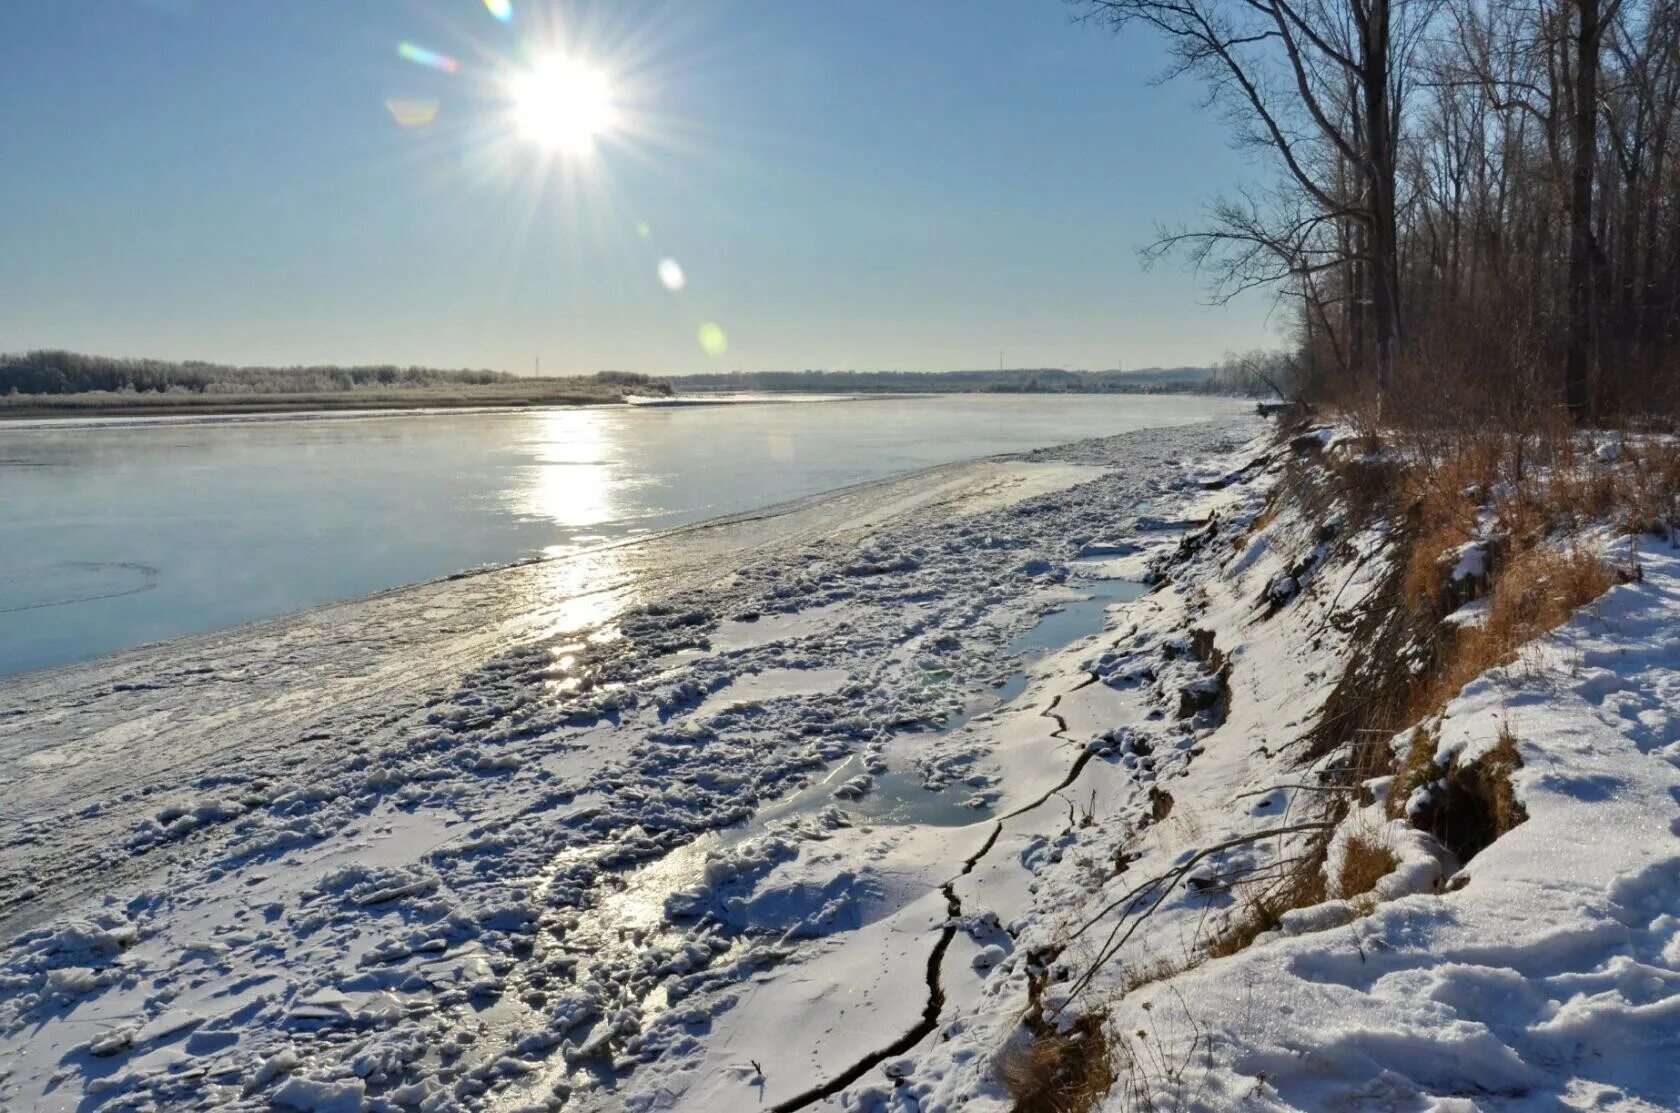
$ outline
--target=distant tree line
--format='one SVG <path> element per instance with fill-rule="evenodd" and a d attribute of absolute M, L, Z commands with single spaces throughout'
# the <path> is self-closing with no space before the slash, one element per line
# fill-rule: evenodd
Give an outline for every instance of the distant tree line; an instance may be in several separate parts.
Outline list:
<path fill-rule="evenodd" d="M 681 389 L 708 391 L 854 393 L 928 393 L 953 392 L 1012 393 L 1128 393 L 1163 391 L 1185 392 L 1205 389 L 1210 374 L 1207 368 L 1187 367 L 1133 371 L 1079 371 L 1056 368 L 951 371 L 947 372 L 794 370 L 790 371 L 712 373 L 673 377 L 672 382 Z"/>
<path fill-rule="evenodd" d="M 1208 381 L 1208 388 L 1216 393 L 1275 397 L 1279 399 L 1293 398 L 1298 394 L 1300 361 L 1297 354 L 1291 351 L 1258 349 L 1244 353 L 1228 355 L 1212 368 Z"/>
<path fill-rule="evenodd" d="M 479 387 L 524 381 L 503 372 L 473 369 L 447 370 L 389 365 L 355 366 L 236 367 L 206 362 L 103 357 L 58 350 L 42 350 L 0 356 L 0 394 L 58 395 L 106 392 L 225 394 L 283 394 L 324 393 L 385 388 Z M 647 375 L 604 370 L 593 377 L 594 382 L 626 392 L 669 394 L 670 386 Z"/>

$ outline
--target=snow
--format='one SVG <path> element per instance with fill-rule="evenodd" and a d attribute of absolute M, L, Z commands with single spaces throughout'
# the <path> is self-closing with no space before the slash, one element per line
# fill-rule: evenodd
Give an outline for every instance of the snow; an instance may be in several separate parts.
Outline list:
<path fill-rule="evenodd" d="M 1288 454 L 1247 422 L 1135 434 L 951 469 L 806 504 L 751 526 L 726 524 L 626 549 L 610 567 L 507 569 L 476 585 L 447 584 L 100 668 L 69 696 L 18 690 L 41 735 L 0 755 L 41 778 L 4 805 L 0 864 L 32 889 L 4 904 L 10 936 L 0 962 L 0 1106 L 24 1108 L 417 1108 L 1009 1110 L 997 1064 L 1021 1047 L 1034 1000 L 1064 1029 L 1094 1013 L 1123 1057 L 1123 1070 L 1165 1107 L 1193 1109 L 1659 1109 L 1680 1107 L 1680 587 L 1680 552 L 1642 540 L 1640 580 L 1623 584 L 1513 664 L 1470 683 L 1436 723 L 1437 760 L 1470 763 L 1513 736 L 1522 762 L 1512 781 L 1529 818 L 1465 863 L 1388 808 L 1393 778 L 1371 780 L 1328 833 L 1321 773 L 1346 755 L 1308 755 L 1304 742 L 1351 653 L 1355 622 L 1390 570 L 1389 529 L 1285 504 L 1256 529 Z M 1195 962 L 1206 941 L 1240 914 L 1247 878 L 1277 870 L 1326 832 L 1326 899 L 1293 911 L 1235 955 Z M 1356 839 L 1381 844 L 1395 863 L 1367 894 L 1340 891 L 1340 866 Z M 454 630 L 399 677 L 384 656 L 442 626 Z M 173 756 L 143 745 L 197 720 Z M 226 677 L 238 675 L 266 726 L 246 716 Z M 73 883 L 76 872 L 109 866 L 97 896 Z M 1466 547 L 1454 569 L 1479 579 L 1485 554 Z M 1324 452 L 1348 439 L 1326 426 L 1308 438 Z M 1102 1108 L 1129 1109 L 1120 1086 Z"/>
<path fill-rule="evenodd" d="M 1246 421 L 1238 434 L 1207 426 L 1129 435 L 1103 445 L 944 469 L 570 561 L 501 570 L 148 651 L 11 685 L 9 704 L 32 723 L 31 737 L 0 736 L 0 759 L 28 769 L 29 790 L 7 799 L 0 866 L 29 886 L 3 908 L 15 938 L 0 954 L 0 1051 L 14 1067 L 0 1084 L 0 1104 L 153 1103 L 172 1107 L 540 1104 L 565 1094 L 582 1107 L 632 1100 L 646 1081 L 684 1078 L 728 1108 L 746 1092 L 735 1042 L 767 1038 L 765 1093 L 798 1093 L 917 1022 L 926 1008 L 928 953 L 947 932 L 949 877 L 990 839 L 997 810 L 1049 792 L 1077 758 L 1038 707 L 1037 670 L 1062 640 L 1083 640 L 1125 599 L 1089 577 L 1066 588 L 1083 536 L 1125 537 L 1126 521 L 1195 487 L 1189 462 L 1254 432 Z M 950 954 L 973 979 L 979 944 L 959 932 Z M 803 1068 L 781 1056 L 792 1015 L 802 1024 Z M 845 1022 L 827 1012 L 837 993 L 860 1001 Z M 1137 542 L 1132 561 L 1176 544 L 1165 536 Z M 77 882 L 97 862 L 100 896 Z"/>

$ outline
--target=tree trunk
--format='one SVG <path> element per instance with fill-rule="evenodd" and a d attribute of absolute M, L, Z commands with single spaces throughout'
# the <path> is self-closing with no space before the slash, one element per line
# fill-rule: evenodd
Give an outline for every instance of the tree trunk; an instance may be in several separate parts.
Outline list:
<path fill-rule="evenodd" d="M 1391 390 L 1400 337 L 1398 242 L 1395 205 L 1396 157 L 1389 85 L 1390 0 L 1370 0 L 1365 15 L 1363 68 L 1360 75 L 1365 113 L 1364 127 L 1367 145 L 1366 173 L 1370 222 L 1368 245 L 1370 251 L 1369 288 L 1375 379 L 1380 395 Z"/>
<path fill-rule="evenodd" d="M 1601 31 L 1599 0 L 1575 0 L 1577 12 L 1574 103 L 1572 127 L 1573 153 L 1570 204 L 1570 247 L 1568 273 L 1568 331 L 1565 364 L 1565 402 L 1577 423 L 1591 418 L 1591 367 L 1594 348 L 1595 285 L 1593 274 L 1593 176 L 1597 147 L 1597 92 Z"/>

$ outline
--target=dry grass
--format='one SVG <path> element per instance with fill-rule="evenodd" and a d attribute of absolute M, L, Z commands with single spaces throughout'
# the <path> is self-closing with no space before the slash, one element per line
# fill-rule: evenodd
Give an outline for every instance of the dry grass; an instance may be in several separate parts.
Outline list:
<path fill-rule="evenodd" d="M 1445 585 L 1452 566 L 1449 555 L 1474 537 L 1478 523 L 1478 507 L 1497 478 L 1497 464 L 1487 447 L 1434 465 L 1426 460 L 1406 471 L 1402 483 L 1402 500 L 1411 508 L 1412 532 L 1404 574 L 1403 593 L 1406 604 L 1415 614 L 1438 613 L 1443 609 Z"/>
<path fill-rule="evenodd" d="M 1014 1102 L 1015 1113 L 1086 1113 L 1094 1108 L 1113 1087 L 1118 1078 L 1116 1058 L 1106 1033 L 1106 1014 L 1092 1012 L 1080 1018 L 1064 1033 L 1035 1033 L 1031 1042 L 1000 1060 L 997 1077 Z"/>
<path fill-rule="evenodd" d="M 1664 439 L 1632 437 L 1619 440 L 1620 456 L 1611 464 L 1559 464 L 1548 476 L 1513 485 L 1495 504 L 1498 528 L 1522 544 L 1533 544 L 1549 534 L 1570 533 L 1590 524 L 1604 522 L 1627 536 L 1650 532 L 1669 537 L 1674 529 L 1680 497 L 1680 444 Z"/>
<path fill-rule="evenodd" d="M 1274 490 L 1258 514 L 1250 524 L 1248 532 L 1253 534 L 1264 530 L 1276 520 L 1286 501 L 1280 494 L 1281 488 Z"/>
<path fill-rule="evenodd" d="M 1467 772 L 1472 789 L 1487 805 L 1494 838 L 1498 838 L 1527 820 L 1527 813 L 1516 797 L 1511 774 L 1522 765 L 1516 746 L 1517 737 L 1507 721 L 1501 727 L 1495 748 Z"/>
<path fill-rule="evenodd" d="M 1595 600 L 1617 582 L 1617 577 L 1596 555 L 1578 548 L 1559 549 L 1550 546 L 1530 549 L 1513 557 L 1494 579 L 1485 624 L 1461 631 L 1447 638 L 1439 669 L 1417 686 L 1408 718 L 1415 722 L 1439 713 L 1448 701 L 1474 679 L 1491 668 L 1512 662 L 1521 648 L 1567 621 L 1576 609 Z"/>
<path fill-rule="evenodd" d="M 1382 879 L 1394 871 L 1399 866 L 1399 860 L 1392 847 L 1377 831 L 1359 831 L 1350 837 L 1345 847 L 1337 884 L 1338 896 L 1347 899 L 1371 892 Z"/>
<path fill-rule="evenodd" d="M 1146 962 L 1126 965 L 1119 992 L 1122 997 L 1146 986 L 1165 981 L 1200 965 L 1209 955 L 1192 950 L 1182 957 L 1162 956 Z"/>
<path fill-rule="evenodd" d="M 1625 477 L 1620 497 L 1621 526 L 1629 534 L 1656 533 L 1673 539 L 1680 516 L 1680 443 L 1666 441 L 1627 442 L 1624 466 L 1619 473 Z"/>
<path fill-rule="evenodd" d="M 1511 775 L 1521 764 L 1514 730 L 1507 722 L 1502 725 L 1494 747 L 1474 764 L 1462 765 L 1455 761 L 1443 768 L 1434 763 L 1434 738 L 1420 731 L 1397 782 L 1390 806 L 1393 815 L 1404 814 L 1405 804 L 1415 789 L 1431 782 L 1441 782 L 1412 821 L 1420 828 L 1428 831 L 1463 863 L 1527 819 L 1527 813 L 1515 796 Z"/>
<path fill-rule="evenodd" d="M 1419 724 L 1406 754 L 1401 760 L 1397 777 L 1388 797 L 1387 808 L 1392 819 L 1403 816 L 1405 803 L 1414 791 L 1426 783 L 1439 778 L 1442 772 L 1436 764 L 1435 757 L 1439 741 L 1437 720 L 1428 720 Z"/>
<path fill-rule="evenodd" d="M 1117 1040 L 1115 1055 L 1120 1071 L 1119 1084 L 1108 1105 L 1133 1113 L 1174 1113 L 1198 1107 L 1211 1069 L 1212 1037 L 1190 1012 L 1181 995 L 1175 993 L 1180 1017 L 1164 1018 L 1151 1002 L 1140 1003 L 1148 1024 Z"/>
<path fill-rule="evenodd" d="M 1326 845 L 1321 841 L 1297 861 L 1289 872 L 1277 879 L 1253 884 L 1242 896 L 1241 907 L 1228 921 L 1224 930 L 1210 940 L 1205 952 L 1211 958 L 1227 957 L 1248 948 L 1259 936 L 1278 927 L 1285 913 L 1321 903 L 1328 898 L 1323 867 Z"/>

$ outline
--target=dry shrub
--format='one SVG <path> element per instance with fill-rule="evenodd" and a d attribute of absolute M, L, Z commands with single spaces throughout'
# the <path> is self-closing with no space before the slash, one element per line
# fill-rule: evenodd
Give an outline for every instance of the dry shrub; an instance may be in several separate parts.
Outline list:
<path fill-rule="evenodd" d="M 1118 1078 L 1115 1059 L 1106 1031 L 1106 1014 L 1092 1012 L 1080 1018 L 1065 1033 L 1038 1032 L 1026 1046 L 1006 1055 L 997 1066 L 998 1078 L 1014 1102 L 1015 1113 L 1088 1113 L 1109 1092 Z"/>
<path fill-rule="evenodd" d="M 1439 739 L 1439 722 L 1432 719 L 1418 724 L 1407 752 L 1402 759 L 1397 777 L 1388 797 L 1387 808 L 1391 818 L 1400 818 L 1404 813 L 1404 806 L 1413 791 L 1441 775 L 1435 760 Z"/>
<path fill-rule="evenodd" d="M 1673 441 L 1651 438 L 1623 438 L 1620 458 L 1608 466 L 1595 463 L 1584 467 L 1560 461 L 1551 475 L 1541 478 L 1532 476 L 1512 484 L 1495 506 L 1497 527 L 1521 547 L 1533 545 L 1549 534 L 1574 531 L 1602 521 L 1627 534 L 1652 533 L 1672 537 L 1680 498 L 1680 446 Z"/>
<path fill-rule="evenodd" d="M 1398 868 L 1399 860 L 1389 842 L 1376 832 L 1360 831 L 1352 835 L 1345 846 L 1338 884 L 1338 895 L 1345 899 L 1372 892 L 1378 882 Z"/>
<path fill-rule="evenodd" d="M 1622 482 L 1619 492 L 1620 525 L 1628 533 L 1656 533 L 1673 539 L 1677 521 L 1680 517 L 1680 445 L 1673 441 L 1650 439 L 1642 442 L 1624 441 L 1624 463 L 1616 471 Z"/>
<path fill-rule="evenodd" d="M 1394 370 L 1394 383 L 1381 411 L 1385 426 L 1392 430 L 1419 432 L 1432 436 L 1478 438 L 1495 429 L 1543 440 L 1569 428 L 1548 329 L 1529 314 L 1525 305 L 1505 299 L 1466 297 L 1442 304 L 1417 320 Z"/>
<path fill-rule="evenodd" d="M 1238 911 L 1229 920 L 1224 930 L 1209 942 L 1206 951 L 1210 958 L 1228 957 L 1245 949 L 1259 936 L 1278 927 L 1285 913 L 1322 903 L 1327 897 L 1323 866 L 1327 847 L 1327 840 L 1318 841 L 1282 878 L 1250 886 Z"/>
<path fill-rule="evenodd" d="M 1470 789 L 1486 802 L 1494 838 L 1498 838 L 1526 820 L 1528 814 L 1516 797 L 1511 775 L 1522 765 L 1516 746 L 1517 737 L 1507 721 L 1502 724 L 1495 747 L 1465 773 Z"/>
<path fill-rule="evenodd" d="M 1512 662 L 1522 647 L 1567 621 L 1575 609 L 1596 599 L 1617 582 L 1617 576 L 1596 555 L 1579 548 L 1546 547 L 1528 549 L 1511 558 L 1495 577 L 1484 624 L 1443 637 L 1440 666 L 1415 686 L 1406 722 L 1418 722 L 1435 715 L 1470 682 L 1491 668 Z"/>
<path fill-rule="evenodd" d="M 1510 775 L 1521 765 L 1513 735 L 1507 726 L 1501 730 L 1496 747 L 1476 763 L 1463 767 L 1455 762 L 1442 776 L 1443 784 L 1415 818 L 1416 825 L 1429 832 L 1464 864 L 1500 837 L 1527 819 L 1526 812 L 1516 798 Z"/>
<path fill-rule="evenodd" d="M 1381 442 L 1374 438 L 1361 438 L 1363 451 L 1355 451 L 1361 446 L 1347 445 L 1326 460 L 1335 481 L 1335 492 L 1345 513 L 1346 529 L 1356 530 L 1378 519 L 1393 519 L 1398 509 L 1396 500 L 1403 471 L 1393 460 L 1377 452 Z M 1322 511 L 1313 516 L 1322 521 L 1327 515 Z"/>

